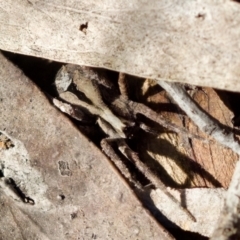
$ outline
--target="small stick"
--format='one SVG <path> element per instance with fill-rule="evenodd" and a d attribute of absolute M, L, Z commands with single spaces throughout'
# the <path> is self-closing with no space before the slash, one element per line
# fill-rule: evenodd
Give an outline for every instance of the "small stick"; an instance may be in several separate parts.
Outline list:
<path fill-rule="evenodd" d="M 232 132 L 228 131 L 222 127 L 218 121 L 214 119 L 201 108 L 188 94 L 185 90 L 180 84 L 157 80 L 159 85 L 166 90 L 166 91 L 174 100 L 179 106 L 192 120 L 201 130 L 216 139 L 220 143 L 225 146 L 231 149 L 235 152 L 240 155 L 240 146 L 238 141 L 234 138 L 234 134 Z"/>

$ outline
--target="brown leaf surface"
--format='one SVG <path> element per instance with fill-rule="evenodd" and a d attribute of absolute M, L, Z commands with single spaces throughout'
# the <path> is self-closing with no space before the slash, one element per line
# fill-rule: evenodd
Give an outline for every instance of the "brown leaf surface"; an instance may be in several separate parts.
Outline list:
<path fill-rule="evenodd" d="M 1 141 L 0 158 L 1 173 L 0 184 L 0 216 L 0 239 L 88 239 L 93 238 L 102 239 L 172 239 L 170 235 L 148 214 L 103 154 L 83 136 L 79 132 L 69 121 L 53 107 L 49 103 L 45 96 L 17 69 L 0 55 L 0 107 L 1 111 L 0 122 Z M 18 187 L 25 196 L 34 200 L 35 205 L 21 202 L 22 196 L 12 191 Z M 4 179 L 14 179 L 16 186 L 5 184 Z M 10 140 L 13 144 L 5 145 Z"/>
<path fill-rule="evenodd" d="M 195 161 L 201 165 L 204 170 L 208 171 L 208 173 L 214 177 L 223 187 L 227 188 L 231 180 L 235 165 L 238 160 L 238 155 L 227 148 L 215 142 L 209 144 L 205 144 L 200 141 L 193 139 L 192 142 L 193 156 Z M 207 112 L 214 118 L 224 125 L 231 128 L 233 127 L 231 120 L 234 116 L 227 106 L 228 100 L 224 93 L 219 94 L 214 90 L 210 88 L 203 88 L 196 91 L 192 94 L 193 99 Z M 200 136 L 204 136 L 191 121 L 186 121 L 186 125 L 190 131 L 200 135 Z M 204 185 L 210 187 L 215 185 L 204 179 L 204 184 L 199 178 L 195 180 L 197 185 Z"/>
<path fill-rule="evenodd" d="M 157 189 L 152 191 L 151 196 L 158 209 L 173 222 L 185 230 L 199 233 L 205 236 L 210 237 L 218 220 L 223 204 L 223 198 L 225 195 L 225 191 L 219 187 L 227 188 L 231 179 L 238 157 L 235 153 L 219 144 L 202 133 L 177 106 L 177 105 L 170 100 L 166 93 L 162 90 L 151 80 L 144 80 L 141 91 L 136 86 L 138 93 L 142 91 L 138 96 L 141 102 L 145 102 L 162 115 L 168 121 L 174 123 L 180 127 L 188 129 L 190 133 L 202 136 L 203 140 L 194 139 L 190 139 L 184 134 L 177 134 L 152 123 L 152 126 L 162 131 L 155 137 L 151 134 L 142 133 L 138 138 L 139 148 L 141 159 L 145 161 L 164 183 L 168 186 L 181 189 L 178 191 L 171 190 L 183 205 L 196 217 L 197 222 L 190 221 L 180 209 L 174 209 L 172 204 L 165 204 L 170 201 L 162 192 Z M 210 88 L 193 88 L 189 93 L 200 106 L 212 116 L 226 126 L 232 127 L 231 121 L 233 114 L 228 107 L 228 100 L 223 93 L 218 93 L 214 90 Z M 202 187 L 210 187 L 211 189 L 199 189 Z M 211 141 L 207 143 L 204 139 L 209 140 Z M 189 189 L 187 188 L 197 188 L 198 189 Z"/>
<path fill-rule="evenodd" d="M 143 93 L 147 99 L 147 102 L 169 121 L 174 123 L 181 127 L 187 128 L 190 132 L 212 141 L 206 142 L 196 139 L 190 139 L 183 134 L 179 134 L 172 133 L 165 129 L 156 137 L 148 136 L 144 136 L 141 145 L 146 147 L 140 149 L 142 155 L 156 171 L 161 179 L 168 185 L 175 187 L 218 187 L 222 186 L 226 188 L 230 181 L 236 162 L 238 159 L 237 155 L 225 147 L 210 139 L 197 129 L 197 128 L 180 109 L 173 105 L 164 91 L 154 93 L 150 91 L 156 87 L 152 81 L 147 80 L 143 86 Z M 190 92 L 194 100 L 198 102 L 203 109 L 223 124 L 229 127 L 233 127 L 231 121 L 233 114 L 225 104 L 216 91 L 210 88 L 196 88 Z M 224 99 L 225 103 L 228 100 Z"/>

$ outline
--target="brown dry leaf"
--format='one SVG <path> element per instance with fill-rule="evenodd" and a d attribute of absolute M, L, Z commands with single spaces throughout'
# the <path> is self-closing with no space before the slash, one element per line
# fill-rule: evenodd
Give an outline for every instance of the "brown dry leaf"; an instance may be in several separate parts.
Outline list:
<path fill-rule="evenodd" d="M 152 218 L 139 202 L 133 193 L 118 174 L 103 154 L 92 144 L 73 126 L 71 122 L 52 106 L 38 88 L 15 67 L 0 55 L 0 107 L 1 111 L 0 120 L 0 131 L 5 142 L 12 142 L 7 149 L 0 148 L 0 202 L 1 206 L 0 211 L 0 239 L 87 239 L 173 239 L 170 235 Z M 35 205 L 23 202 L 27 196 L 35 201 Z M 5 179 L 13 179 L 16 184 L 6 184 Z M 16 187 L 26 196 L 15 193 Z"/>
<path fill-rule="evenodd" d="M 203 142 L 192 139 L 192 154 L 194 160 L 206 171 L 221 184 L 223 188 L 228 188 L 236 163 L 238 160 L 238 155 L 215 141 L 209 144 L 204 144 Z M 234 116 L 227 106 L 228 100 L 224 93 L 218 93 L 214 90 L 210 88 L 202 88 L 192 92 L 192 98 L 207 112 L 214 118 L 224 125 L 231 128 L 233 127 L 231 120 Z M 212 187 L 216 186 L 209 181 L 203 177 L 201 181 L 199 176 L 195 181 L 196 186 L 203 186 Z M 190 131 L 200 135 L 204 137 L 204 134 L 200 132 L 196 126 L 190 121 L 186 119 L 186 126 Z"/>
<path fill-rule="evenodd" d="M 190 211 L 197 219 L 196 223 L 189 221 L 186 216 L 182 212 L 172 208 L 171 204 L 163 205 L 170 200 L 164 194 L 157 190 L 152 192 L 151 196 L 158 209 L 164 213 L 172 221 L 183 229 L 194 232 L 210 237 L 218 220 L 223 204 L 223 197 L 226 192 L 222 189 L 200 189 L 192 190 L 183 188 L 204 187 L 208 187 L 212 188 L 221 187 L 227 188 L 230 182 L 238 157 L 235 153 L 215 141 L 210 139 L 195 126 L 189 119 L 169 98 L 164 91 L 161 91 L 152 80 L 146 80 L 142 86 L 142 97 L 141 101 L 145 101 L 167 120 L 179 126 L 187 129 L 192 133 L 211 141 L 207 142 L 193 138 L 189 139 L 186 135 L 170 132 L 166 129 L 162 129 L 161 133 L 154 138 L 153 135 L 143 134 L 139 139 L 140 149 L 140 155 L 147 163 L 158 175 L 166 185 L 176 188 L 181 188 L 180 192 L 172 192 Z M 210 88 L 195 88 L 189 92 L 195 101 L 199 103 L 201 107 L 216 119 L 226 126 L 232 127 L 231 121 L 233 114 L 227 106 L 227 99 L 223 93 L 219 94 L 214 90 Z M 211 214 L 208 218 L 206 213 Z M 208 223 L 211 218 L 211 224 Z"/>
<path fill-rule="evenodd" d="M 214 141 L 206 142 L 196 139 L 190 139 L 182 134 L 179 135 L 165 130 L 155 138 L 151 137 L 143 139 L 142 145 L 147 147 L 147 150 L 141 148 L 142 152 L 141 154 L 151 162 L 162 180 L 172 187 L 228 187 L 236 163 L 238 159 L 237 155 L 230 150 Z M 231 121 L 233 114 L 224 103 L 219 96 L 213 89 L 207 88 L 197 88 L 192 91 L 192 96 L 195 101 L 199 103 L 201 107 L 216 119 L 226 126 L 232 127 Z M 206 135 L 198 131 L 197 127 L 178 108 L 173 106 L 166 93 L 163 90 L 162 92 L 148 96 L 147 100 L 150 104 L 155 105 L 156 110 L 168 120 L 181 127 L 189 129 L 189 132 L 210 140 Z M 149 86 L 154 86 L 153 82 L 148 80 L 144 86 L 143 92 L 146 92 Z"/>

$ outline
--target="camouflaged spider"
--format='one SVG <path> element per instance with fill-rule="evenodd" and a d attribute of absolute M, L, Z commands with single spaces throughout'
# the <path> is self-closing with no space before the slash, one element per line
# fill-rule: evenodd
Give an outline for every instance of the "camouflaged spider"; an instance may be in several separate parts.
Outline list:
<path fill-rule="evenodd" d="M 85 119 L 86 112 L 97 117 L 97 122 L 101 129 L 108 137 L 101 140 L 101 147 L 103 151 L 114 163 L 124 177 L 129 181 L 131 185 L 140 190 L 144 189 L 140 182 L 135 179 L 121 159 L 115 152 L 112 146 L 112 142 L 116 143 L 121 154 L 133 164 L 155 187 L 160 189 L 174 202 L 194 221 L 196 221 L 193 215 L 185 208 L 168 192 L 166 187 L 162 181 L 140 160 L 138 154 L 131 149 L 126 142 L 128 135 L 126 129 L 135 126 L 135 121 L 138 114 L 142 115 L 177 133 L 183 133 L 192 138 L 200 138 L 191 134 L 186 130 L 166 121 L 159 114 L 143 104 L 132 101 L 128 98 L 127 87 L 124 74 L 119 74 L 118 82 L 120 94 L 116 93 L 111 82 L 100 72 L 91 68 L 74 65 L 69 64 L 61 68 L 56 77 L 55 84 L 60 100 L 56 99 L 53 100 L 54 104 L 64 112 L 76 119 L 81 120 Z M 143 123 L 137 125 L 144 130 L 150 132 L 153 130 Z M 103 101 L 107 99 L 108 105 Z M 82 112 L 79 108 L 84 109 Z"/>

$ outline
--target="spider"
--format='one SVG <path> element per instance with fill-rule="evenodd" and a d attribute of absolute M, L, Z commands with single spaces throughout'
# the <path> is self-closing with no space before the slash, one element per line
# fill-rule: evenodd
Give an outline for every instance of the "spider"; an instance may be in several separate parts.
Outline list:
<path fill-rule="evenodd" d="M 120 73 L 118 79 L 119 90 L 115 90 L 112 82 L 107 79 L 103 72 L 92 68 L 68 64 L 60 69 L 55 80 L 55 84 L 58 94 L 59 99 L 53 99 L 54 104 L 64 112 L 76 119 L 82 121 L 87 120 L 91 116 L 95 116 L 98 124 L 102 130 L 107 136 L 107 138 L 102 139 L 100 144 L 103 151 L 110 159 L 129 183 L 137 189 L 142 191 L 144 188 L 140 182 L 133 177 L 130 171 L 116 152 L 112 146 L 112 142 L 116 144 L 120 153 L 136 167 L 155 187 L 160 189 L 174 202 L 194 221 L 196 221 L 193 215 L 185 208 L 168 192 L 166 187 L 162 181 L 156 176 L 154 172 L 145 165 L 140 159 L 137 153 L 132 150 L 128 145 L 126 140 L 130 138 L 136 127 L 140 128 L 147 132 L 154 133 L 153 129 L 142 122 L 136 124 L 139 115 L 143 115 L 173 132 L 186 134 L 189 138 L 201 138 L 177 126 L 172 123 L 168 122 L 159 114 L 143 104 L 130 100 L 128 96 L 128 89 L 125 74 Z"/>

